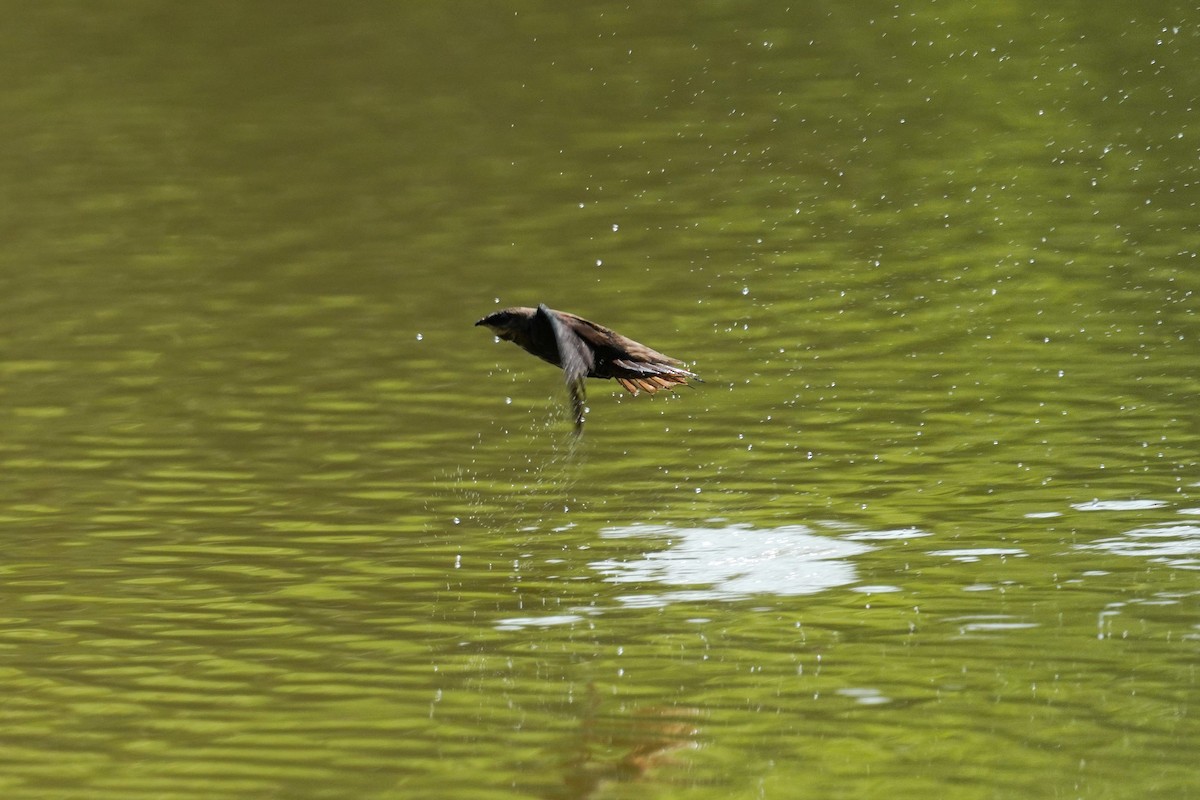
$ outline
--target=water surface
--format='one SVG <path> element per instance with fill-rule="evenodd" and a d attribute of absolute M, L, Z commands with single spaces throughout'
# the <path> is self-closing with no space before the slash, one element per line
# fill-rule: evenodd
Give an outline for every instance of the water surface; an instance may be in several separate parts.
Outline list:
<path fill-rule="evenodd" d="M 1200 563 L 1197 301 L 1197 13 L 1166 2 L 1124 10 L 1090 6 L 708 4 L 686 11 L 609 5 L 292 4 L 288 9 L 127 2 L 118 8 L 26 5 L 1 32 L 0 281 L 0 788 L 7 799 L 76 798 L 1196 797 Z M 576 312 L 689 361 L 707 382 L 671 396 L 631 398 L 592 381 L 585 436 L 573 440 L 556 371 L 471 325 L 497 306 L 541 303 Z"/>

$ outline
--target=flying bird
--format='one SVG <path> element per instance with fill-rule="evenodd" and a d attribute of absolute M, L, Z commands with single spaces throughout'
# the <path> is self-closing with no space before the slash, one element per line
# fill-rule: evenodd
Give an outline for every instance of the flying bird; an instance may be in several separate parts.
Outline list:
<path fill-rule="evenodd" d="M 570 313 L 553 310 L 540 303 L 537 308 L 515 307 L 494 312 L 477 321 L 475 325 L 488 327 L 498 338 L 513 342 L 528 352 L 562 369 L 571 400 L 576 432 L 580 432 L 584 421 L 585 377 L 613 379 L 635 396 L 642 390 L 649 394 L 687 384 L 689 379 L 700 381 L 698 376 L 682 367 L 684 362 L 665 355 L 605 327 Z"/>

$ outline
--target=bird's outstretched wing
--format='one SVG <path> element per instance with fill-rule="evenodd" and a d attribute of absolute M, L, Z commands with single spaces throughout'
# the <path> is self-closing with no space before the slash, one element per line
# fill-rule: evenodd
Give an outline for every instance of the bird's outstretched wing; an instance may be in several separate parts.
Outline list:
<path fill-rule="evenodd" d="M 560 321 L 583 340 L 589 343 L 596 354 L 591 374 L 595 377 L 612 378 L 633 395 L 643 392 L 653 394 L 661 390 L 669 390 L 679 385 L 688 385 L 689 380 L 702 382 L 699 377 L 684 367 L 684 363 L 596 323 L 565 312 L 554 312 L 559 315 Z"/>
<path fill-rule="evenodd" d="M 551 330 L 558 349 L 559 361 L 570 396 L 575 427 L 577 433 L 581 431 L 584 420 L 584 406 L 586 397 L 584 383 L 587 376 L 593 365 L 593 358 L 591 350 L 579 336 L 560 320 L 557 313 L 542 304 L 538 305 L 536 317 Z"/>

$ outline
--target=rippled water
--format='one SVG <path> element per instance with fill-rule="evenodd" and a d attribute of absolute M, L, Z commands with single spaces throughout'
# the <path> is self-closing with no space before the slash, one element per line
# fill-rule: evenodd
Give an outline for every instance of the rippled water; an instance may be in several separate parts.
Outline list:
<path fill-rule="evenodd" d="M 1091 8 L 709 5 L 684 13 L 619 6 L 360 6 L 220 9 L 135 2 L 109 9 L 27 6 L 0 35 L 0 192 L 0 543 L 0 790 L 5 798 L 794 797 L 1196 797 L 1200 560 L 1197 302 L 1196 14 L 1163 4 L 1128 11 Z M 589 317 L 691 363 L 706 383 L 668 396 L 631 398 L 593 380 L 585 435 L 573 439 L 556 370 L 471 326 L 496 306 L 540 302 Z"/>

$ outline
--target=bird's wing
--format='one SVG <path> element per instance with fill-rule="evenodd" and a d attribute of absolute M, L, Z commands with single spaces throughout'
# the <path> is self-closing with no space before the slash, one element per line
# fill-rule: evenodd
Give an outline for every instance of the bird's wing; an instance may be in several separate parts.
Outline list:
<path fill-rule="evenodd" d="M 636 396 L 641 391 L 650 394 L 679 385 L 687 385 L 689 380 L 700 381 L 699 377 L 685 368 L 682 362 L 598 324 L 577 316 L 563 312 L 555 312 L 561 325 L 577 335 L 579 339 L 587 343 L 589 355 L 595 350 L 595 363 L 590 365 L 592 374 L 598 377 L 615 378 L 620 385 Z"/>
<path fill-rule="evenodd" d="M 575 333 L 598 350 L 610 352 L 616 356 L 639 362 L 683 363 L 654 350 L 611 329 L 575 315 L 562 312 L 557 312 L 567 325 L 571 327 Z"/>
<path fill-rule="evenodd" d="M 539 304 L 536 317 L 550 327 L 557 345 L 560 364 L 564 373 L 564 378 L 571 398 L 572 410 L 576 431 L 580 431 L 584 422 L 585 380 L 592 367 L 592 353 L 584 341 L 558 318 L 558 314 L 543 304 Z"/>

